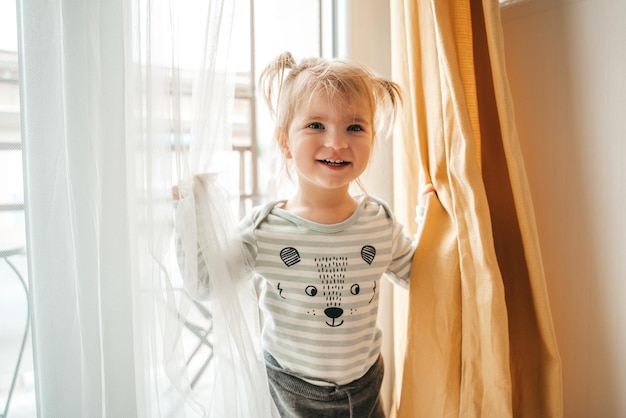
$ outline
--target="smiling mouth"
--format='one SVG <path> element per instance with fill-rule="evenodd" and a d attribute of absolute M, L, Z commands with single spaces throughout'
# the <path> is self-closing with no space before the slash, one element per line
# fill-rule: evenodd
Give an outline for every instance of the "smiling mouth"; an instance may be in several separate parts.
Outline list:
<path fill-rule="evenodd" d="M 332 160 L 325 159 L 321 160 L 317 160 L 321 163 L 329 166 L 336 167 L 340 167 L 345 166 L 350 164 L 351 163 L 346 161 L 340 160 Z"/>

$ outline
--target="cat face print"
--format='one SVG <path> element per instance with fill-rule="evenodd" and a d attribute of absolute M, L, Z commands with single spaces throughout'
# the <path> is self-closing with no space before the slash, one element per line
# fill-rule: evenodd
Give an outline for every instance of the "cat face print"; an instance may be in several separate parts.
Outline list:
<path fill-rule="evenodd" d="M 376 250 L 373 246 L 367 245 L 360 250 L 360 259 L 351 260 L 346 256 L 329 256 L 313 257 L 309 264 L 315 271 L 316 279 L 294 287 L 290 286 L 290 292 L 286 292 L 279 282 L 276 289 L 282 299 L 286 299 L 294 294 L 306 295 L 307 305 L 311 307 L 306 310 L 308 314 L 321 317 L 326 325 L 333 328 L 342 326 L 349 317 L 357 313 L 358 309 L 368 305 L 373 301 L 377 293 L 377 283 L 374 279 L 361 282 L 352 278 L 349 273 L 350 269 L 363 269 L 372 264 L 376 254 Z M 293 247 L 285 247 L 280 252 L 280 257 L 287 268 L 292 268 L 302 261 L 302 257 L 299 251 Z"/>

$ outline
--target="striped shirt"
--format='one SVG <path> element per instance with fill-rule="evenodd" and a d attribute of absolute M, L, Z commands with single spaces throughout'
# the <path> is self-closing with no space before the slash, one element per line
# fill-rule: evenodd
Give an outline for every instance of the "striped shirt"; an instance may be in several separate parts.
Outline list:
<path fill-rule="evenodd" d="M 388 273 L 394 282 L 407 286 L 415 243 L 403 230 L 385 203 L 372 197 L 362 195 L 357 209 L 351 217 L 341 223 L 329 225 L 314 223 L 279 208 L 284 201 L 276 201 L 254 209 L 240 224 L 240 231 L 249 268 L 263 280 L 259 302 L 264 320 L 262 335 L 264 349 L 268 351 L 284 369 L 313 383 L 342 385 L 362 377 L 375 362 L 380 352 L 382 335 L 377 323 L 380 282 L 383 273 Z"/>

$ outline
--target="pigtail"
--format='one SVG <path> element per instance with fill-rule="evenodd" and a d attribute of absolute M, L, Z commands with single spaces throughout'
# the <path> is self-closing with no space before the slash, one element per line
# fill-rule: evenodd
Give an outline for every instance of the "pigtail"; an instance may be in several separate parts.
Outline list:
<path fill-rule="evenodd" d="M 277 113 L 281 92 L 287 72 L 293 69 L 298 65 L 290 52 L 284 52 L 278 56 L 271 62 L 266 67 L 262 72 L 259 78 L 259 90 L 261 95 L 264 99 L 272 116 L 275 118 Z"/>
<path fill-rule="evenodd" d="M 375 133 L 377 138 L 384 139 L 390 135 L 400 107 L 402 104 L 402 95 L 400 86 L 396 83 L 387 79 L 378 77 L 372 78 L 373 86 L 373 92 L 375 104 L 375 126 L 378 128 Z"/>
<path fill-rule="evenodd" d="M 392 81 L 382 78 L 376 78 L 373 80 L 378 88 L 376 88 L 374 93 L 377 101 L 382 104 L 386 102 L 385 98 L 388 98 L 391 104 L 391 109 L 394 120 L 398 109 L 402 103 L 402 96 L 400 86 L 396 83 Z"/>

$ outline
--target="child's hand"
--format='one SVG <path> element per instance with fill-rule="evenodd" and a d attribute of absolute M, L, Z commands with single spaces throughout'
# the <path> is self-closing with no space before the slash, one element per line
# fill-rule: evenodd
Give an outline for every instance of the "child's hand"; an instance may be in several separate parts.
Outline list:
<path fill-rule="evenodd" d="M 200 190 L 205 190 L 208 183 L 213 179 L 217 177 L 217 173 L 212 173 L 203 173 L 197 174 L 193 176 L 193 182 L 191 188 L 196 196 Z M 181 192 L 181 185 L 176 185 L 172 187 L 172 200 L 176 201 L 180 200 L 185 194 L 185 192 Z M 186 189 L 183 185 L 182 189 Z"/>
<path fill-rule="evenodd" d="M 174 201 L 178 201 L 180 199 L 179 186 L 177 185 L 174 186 L 173 185 L 171 190 L 172 194 L 172 198 Z"/>
<path fill-rule="evenodd" d="M 418 205 L 422 207 L 424 207 L 426 203 L 429 193 L 436 193 L 434 186 L 430 183 L 427 184 L 421 187 L 418 197 Z"/>

